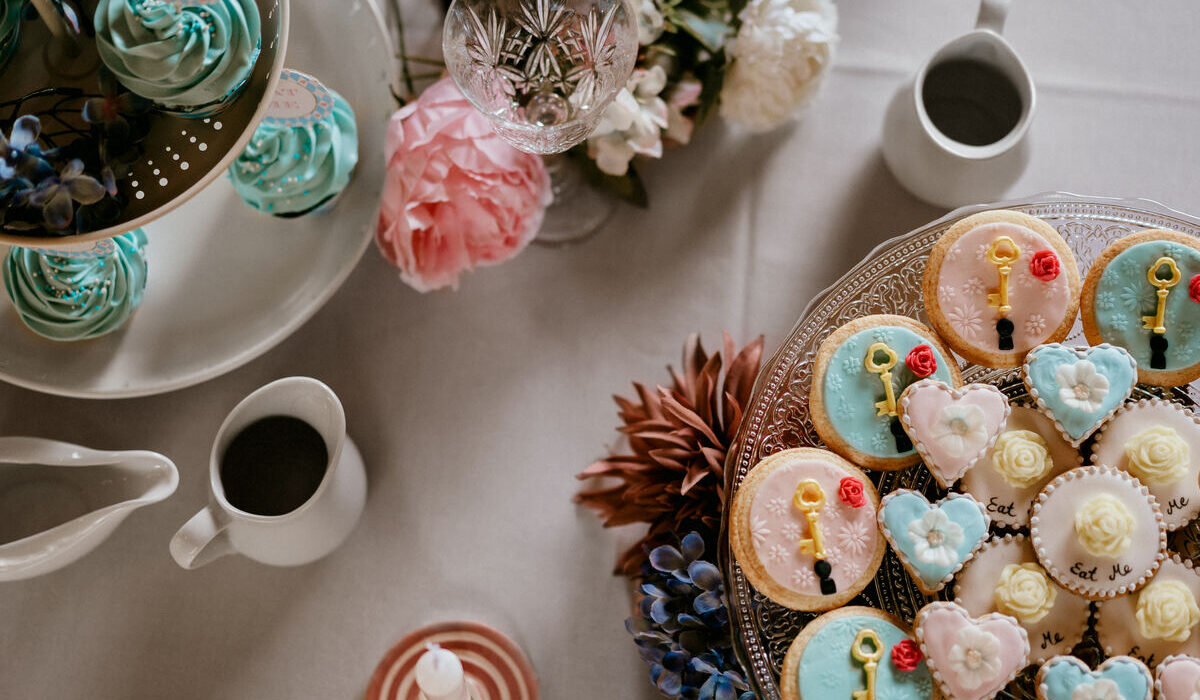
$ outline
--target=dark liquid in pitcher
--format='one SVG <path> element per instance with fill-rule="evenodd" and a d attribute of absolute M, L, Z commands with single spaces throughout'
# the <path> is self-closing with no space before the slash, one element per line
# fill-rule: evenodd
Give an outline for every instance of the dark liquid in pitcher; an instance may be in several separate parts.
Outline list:
<path fill-rule="evenodd" d="M 305 421 L 289 416 L 269 416 L 252 423 L 236 435 L 230 443 L 221 461 L 220 474 L 226 498 L 235 507 L 245 512 L 268 516 L 284 515 L 304 504 L 315 492 L 323 479 L 327 467 L 328 453 L 324 438 Z"/>
<path fill-rule="evenodd" d="M 924 81 L 922 98 L 926 111 L 935 127 L 950 139 L 972 146 L 985 146 L 999 141 L 1012 131 L 1020 120 L 1023 104 L 1017 88 L 1004 73 L 992 66 L 978 61 L 960 59 L 939 63 L 928 70 Z"/>

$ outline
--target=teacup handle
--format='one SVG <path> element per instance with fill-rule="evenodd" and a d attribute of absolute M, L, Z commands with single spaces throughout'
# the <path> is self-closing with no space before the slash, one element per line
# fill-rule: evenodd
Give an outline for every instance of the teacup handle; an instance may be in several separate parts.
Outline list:
<path fill-rule="evenodd" d="M 185 569 L 194 569 L 207 564 L 234 551 L 227 532 L 228 519 L 218 517 L 211 506 L 203 509 L 194 516 L 175 534 L 170 543 L 170 552 L 177 563 Z"/>
<path fill-rule="evenodd" d="M 1011 0 L 982 0 L 976 24 L 976 29 L 989 29 L 997 34 L 1002 34 L 1003 28 L 1010 5 Z"/>

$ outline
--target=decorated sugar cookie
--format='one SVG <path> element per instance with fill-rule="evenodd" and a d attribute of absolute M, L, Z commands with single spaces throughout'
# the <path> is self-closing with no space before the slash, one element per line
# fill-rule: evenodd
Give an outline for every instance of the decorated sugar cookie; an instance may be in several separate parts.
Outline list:
<path fill-rule="evenodd" d="M 876 608 L 851 606 L 829 612 L 808 623 L 790 646 L 784 662 L 781 678 L 781 692 L 784 700 L 825 700 L 833 698 L 872 700 L 931 700 L 934 696 L 931 674 L 916 643 L 900 620 Z"/>
<path fill-rule="evenodd" d="M 899 408 L 902 425 L 930 472 L 944 489 L 954 484 L 984 456 L 994 443 L 1006 423 L 1009 413 L 1008 399 L 1000 390 L 990 384 L 971 384 L 958 389 L 933 380 L 921 380 L 909 386 L 901 397 Z"/>
<path fill-rule="evenodd" d="M 955 351 L 972 362 L 989 367 L 1018 367 L 1028 351 L 1039 345 L 1064 339 L 1074 323 L 1081 287 L 1079 270 L 1072 250 L 1052 226 L 1037 218 L 1011 211 L 987 211 L 966 218 L 951 226 L 931 249 L 922 284 L 926 310 L 934 329 Z"/>
<path fill-rule="evenodd" d="M 899 419 L 899 397 L 909 385 L 921 379 L 931 378 L 956 387 L 962 383 L 959 370 L 950 353 L 927 327 L 905 316 L 877 315 L 856 319 L 835 330 L 818 348 L 809 399 L 813 425 L 828 447 L 856 464 L 879 470 L 901 469 L 917 463 L 920 458 L 903 429 Z"/>
<path fill-rule="evenodd" d="M 1181 385 L 1200 377 L 1200 245 L 1194 237 L 1166 230 L 1148 230 L 1129 235 L 1115 241 L 1102 253 L 1089 271 L 1082 294 L 1082 316 L 1084 332 L 1090 344 L 1107 343 L 1127 349 L 1137 361 L 1139 382 L 1161 386 Z"/>
<path fill-rule="evenodd" d="M 1029 507 L 1043 487 L 1058 475 L 1080 465 L 1079 452 L 1063 438 L 1049 417 L 1031 408 L 1014 405 L 1004 428 L 989 451 L 963 478 L 962 488 L 984 505 L 993 523 L 1011 528 L 1028 526 Z"/>
<path fill-rule="evenodd" d="M 1174 655 L 1164 659 L 1154 668 L 1155 678 L 1155 700 L 1191 700 L 1200 694 L 1200 658 L 1183 655 Z"/>
<path fill-rule="evenodd" d="M 914 632 L 936 683 L 946 700 L 985 700 L 992 698 L 1026 666 L 1029 650 L 1028 635 L 1015 618 L 994 612 L 974 619 L 960 604 L 938 601 L 926 605 L 916 615 Z"/>
<path fill-rule="evenodd" d="M 878 515 L 880 529 L 919 588 L 927 595 L 932 595 L 943 588 L 982 545 L 987 536 L 990 520 L 982 505 L 969 495 L 954 493 L 932 505 L 920 492 L 899 488 L 883 498 Z"/>
<path fill-rule="evenodd" d="M 1166 531 L 1158 504 L 1147 488 L 1127 473 L 1107 467 L 1088 466 L 1068 471 L 1055 479 L 1039 494 L 1032 507 L 1030 520 L 1031 540 L 1039 562 L 1053 578 L 1065 588 L 1089 599 L 1100 600 L 1132 593 L 1143 587 L 1157 572 L 1165 555 Z"/>
<path fill-rule="evenodd" d="M 1173 554 L 1167 558 L 1151 581 L 1137 593 L 1101 603 L 1098 610 L 1096 630 L 1100 643 L 1107 654 L 1128 654 L 1137 657 L 1152 668 L 1168 656 L 1175 654 L 1200 655 L 1200 584 L 1200 572 L 1195 571 L 1191 562 Z"/>
<path fill-rule="evenodd" d="M 1147 667 L 1137 659 L 1126 656 L 1118 656 L 1107 659 L 1094 671 L 1083 661 L 1073 656 L 1063 655 L 1049 660 L 1039 668 L 1036 683 L 1038 700 L 1152 700 L 1153 680 Z"/>
<path fill-rule="evenodd" d="M 1032 547 L 1025 535 L 1010 535 L 988 541 L 955 578 L 953 599 L 973 616 L 996 612 L 1012 616 L 1027 630 L 1031 649 L 1029 662 L 1041 663 L 1056 655 L 1067 653 L 1082 639 L 1088 627 L 1089 601 L 1056 584 L 1038 563 Z"/>
<path fill-rule="evenodd" d="M 1052 419 L 1060 433 L 1076 448 L 1111 417 L 1130 395 L 1137 382 L 1137 367 L 1132 356 L 1124 349 L 1106 344 L 1084 348 L 1073 348 L 1057 344 L 1038 346 L 1028 354 L 1023 369 L 1024 382 L 1039 409 Z"/>
<path fill-rule="evenodd" d="M 1184 526 L 1200 513 L 1200 417 L 1176 403 L 1160 399 L 1145 399 L 1123 406 L 1098 434 L 1092 448 L 1091 463 L 1115 467 L 1127 471 L 1140 480 L 1157 499 L 1162 509 L 1167 529 L 1172 531 Z"/>
<path fill-rule="evenodd" d="M 730 545 L 748 580 L 762 593 L 779 604 L 794 610 L 826 610 L 845 604 L 871 581 L 881 562 L 886 547 L 875 523 L 879 500 L 877 492 L 864 473 L 832 452 L 811 448 L 796 448 L 776 453 L 764 459 L 750 471 L 736 494 L 731 516 Z"/>

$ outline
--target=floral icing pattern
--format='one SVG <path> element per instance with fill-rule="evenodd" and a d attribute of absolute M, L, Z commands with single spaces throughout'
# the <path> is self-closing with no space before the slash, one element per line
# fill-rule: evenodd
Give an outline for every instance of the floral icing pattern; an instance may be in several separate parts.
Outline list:
<path fill-rule="evenodd" d="M 1190 465 L 1190 446 L 1174 429 L 1161 425 L 1150 427 L 1129 439 L 1123 447 L 1129 462 L 1128 468 L 1138 479 L 1147 484 L 1169 484 L 1178 481 L 1188 474 Z"/>
<path fill-rule="evenodd" d="M 959 524 L 952 522 L 943 510 L 935 509 L 926 512 L 921 518 L 910 523 L 908 529 L 908 536 L 912 542 L 916 558 L 921 562 L 944 567 L 952 565 L 957 559 L 957 547 L 962 544 L 964 537 L 963 529 Z"/>
<path fill-rule="evenodd" d="M 1055 370 L 1055 378 L 1059 386 L 1059 398 L 1068 407 L 1087 413 L 1094 413 L 1099 411 L 1110 387 L 1108 379 L 1097 371 L 1096 366 L 1089 360 L 1081 359 L 1072 364 L 1061 364 Z"/>
<path fill-rule="evenodd" d="M 1029 624 L 1038 622 L 1048 614 L 1055 604 L 1057 593 L 1057 589 L 1041 566 L 1035 563 L 1006 564 L 995 586 L 994 597 L 997 611 L 1014 616 L 1023 623 Z"/>
<path fill-rule="evenodd" d="M 1126 505 L 1119 498 L 1107 493 L 1101 493 L 1090 498 L 1078 507 L 1074 516 L 1074 527 L 1078 540 L 1085 550 L 1095 556 L 1117 558 L 1129 551 L 1136 522 L 1135 518 Z"/>
<path fill-rule="evenodd" d="M 1050 470 L 1053 466 L 1046 440 L 1038 433 L 1028 430 L 1011 430 L 1003 433 L 998 437 L 991 454 L 992 467 L 1008 484 L 1017 488 L 1027 488 L 1039 482 Z"/>
<path fill-rule="evenodd" d="M 1148 639 L 1163 639 L 1174 642 L 1183 642 L 1188 640 L 1194 627 L 1200 623 L 1200 609 L 1191 590 L 1181 580 L 1154 580 L 1139 593 L 1135 614 L 1135 618 L 1141 635 Z"/>
<path fill-rule="evenodd" d="M 946 406 L 941 410 L 931 432 L 931 436 L 948 455 L 955 458 L 977 453 L 985 448 L 989 438 L 983 410 L 977 405 L 961 403 L 954 403 Z"/>
<path fill-rule="evenodd" d="M 969 690 L 974 690 L 997 678 L 1001 670 L 999 658 L 1000 642 L 995 636 L 977 627 L 967 626 L 960 630 L 947 658 L 951 672 L 955 673 L 959 684 Z"/>

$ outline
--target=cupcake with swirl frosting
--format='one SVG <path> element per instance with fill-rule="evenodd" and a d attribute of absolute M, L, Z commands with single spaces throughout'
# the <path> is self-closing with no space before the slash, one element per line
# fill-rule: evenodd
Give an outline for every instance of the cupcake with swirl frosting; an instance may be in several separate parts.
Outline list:
<path fill-rule="evenodd" d="M 208 117 L 219 112 L 230 104 L 245 84 L 260 53 L 261 43 L 260 17 L 254 0 L 185 0 L 181 3 L 168 0 L 100 0 L 94 14 L 97 45 L 102 61 L 130 91 L 153 101 L 166 110 L 194 118 Z"/>
<path fill-rule="evenodd" d="M 282 217 L 295 217 L 313 213 L 324 213 L 333 207 L 337 198 L 350 182 L 358 159 L 358 143 L 355 116 L 350 104 L 336 92 L 329 90 L 333 100 L 332 110 L 314 122 L 289 125 L 280 120 L 266 119 L 258 126 L 249 143 L 229 168 L 229 174 L 236 191 L 248 205 L 263 212 Z"/>
<path fill-rule="evenodd" d="M 146 236 L 141 229 L 112 238 L 113 250 L 99 255 L 71 257 L 15 246 L 9 252 L 3 271 L 5 288 L 23 323 L 36 334 L 55 341 L 75 341 L 95 338 L 117 330 L 129 319 L 141 302 L 147 279 L 147 263 L 145 257 Z"/>

